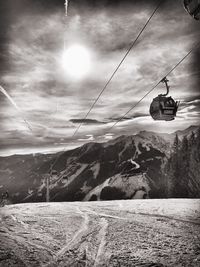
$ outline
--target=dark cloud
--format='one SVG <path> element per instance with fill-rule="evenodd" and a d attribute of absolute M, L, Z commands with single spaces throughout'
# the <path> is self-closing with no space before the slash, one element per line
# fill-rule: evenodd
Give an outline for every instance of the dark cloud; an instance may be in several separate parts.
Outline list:
<path fill-rule="evenodd" d="M 81 123 L 90 125 L 91 124 L 105 124 L 105 122 L 103 122 L 93 119 L 71 119 L 70 121 L 75 124 L 81 124 Z"/>
<path fill-rule="evenodd" d="M 126 116 L 122 118 L 123 117 L 114 117 L 107 119 L 114 122 L 121 120 L 119 121 L 125 121 L 132 120 L 136 118 L 138 118 L 145 117 L 149 115 L 149 113 L 139 113 L 137 112 L 135 113 L 131 116 Z"/>

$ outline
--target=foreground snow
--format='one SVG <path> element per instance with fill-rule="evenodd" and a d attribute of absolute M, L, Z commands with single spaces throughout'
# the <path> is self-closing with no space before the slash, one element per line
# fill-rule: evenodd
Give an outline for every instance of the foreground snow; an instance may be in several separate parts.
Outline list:
<path fill-rule="evenodd" d="M 24 204 L 8 206 L 0 209 L 0 266 L 4 267 L 9 266 L 17 266 L 21 267 L 26 266 L 91 266 L 140 266 L 200 266 L 200 247 L 199 243 L 200 223 L 200 200 L 180 199 L 163 200 L 140 200 L 101 202 L 49 203 Z"/>

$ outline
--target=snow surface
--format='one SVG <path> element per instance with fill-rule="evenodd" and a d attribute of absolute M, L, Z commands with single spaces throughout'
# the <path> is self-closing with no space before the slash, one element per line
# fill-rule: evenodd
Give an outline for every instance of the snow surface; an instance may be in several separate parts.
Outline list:
<path fill-rule="evenodd" d="M 88 164 L 79 164 L 77 169 L 75 173 L 72 174 L 74 175 L 69 175 L 69 178 L 64 181 L 64 186 L 67 187 L 76 177 L 80 175 L 83 171 L 84 170 L 88 167 Z M 68 174 L 66 170 L 64 172 L 66 177 L 67 175 L 68 177 Z"/>
<path fill-rule="evenodd" d="M 85 196 L 84 201 L 89 201 L 91 197 L 93 194 L 97 196 L 97 200 L 100 200 L 100 194 L 103 188 L 109 185 L 110 178 L 106 180 L 101 184 L 97 186 L 93 189 Z"/>
<path fill-rule="evenodd" d="M 135 170 L 140 168 L 140 166 L 137 162 L 132 159 L 130 161 L 134 166 L 134 168 Z"/>
<path fill-rule="evenodd" d="M 45 203 L 23 204 L 6 206 L 0 209 L 0 266 L 5 267 L 9 266 L 30 267 L 35 266 L 42 267 L 53 266 L 51 267 L 70 266 L 112 266 L 143 266 L 196 267 L 200 266 L 200 248 L 199 244 L 200 232 L 200 199 L 160 199 L 158 200 L 130 200 L 103 202 Z"/>
<path fill-rule="evenodd" d="M 92 196 L 92 195 L 96 195 L 98 200 L 100 200 L 100 196 L 102 189 L 108 186 L 114 187 L 119 189 L 123 192 L 124 192 L 126 197 L 129 198 L 139 198 L 139 194 L 136 193 L 136 196 L 132 197 L 134 193 L 141 189 L 143 187 L 144 187 L 146 192 L 143 191 L 143 194 L 140 194 L 141 198 L 143 198 L 144 193 L 148 193 L 150 191 L 150 187 L 149 187 L 147 178 L 143 175 L 141 174 L 133 176 L 130 176 L 118 174 L 114 176 L 109 178 L 99 185 L 94 188 L 85 196 L 84 201 L 89 201 Z M 139 165 L 135 162 L 134 166 L 138 167 Z"/>
<path fill-rule="evenodd" d="M 98 162 L 94 164 L 90 169 L 93 171 L 94 179 L 96 179 L 99 173 L 100 169 L 100 163 Z"/>

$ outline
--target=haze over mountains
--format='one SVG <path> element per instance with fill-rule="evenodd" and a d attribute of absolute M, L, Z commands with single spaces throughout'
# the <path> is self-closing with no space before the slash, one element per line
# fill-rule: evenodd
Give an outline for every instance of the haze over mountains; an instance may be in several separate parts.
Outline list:
<path fill-rule="evenodd" d="M 45 201 L 46 189 L 46 178 L 56 158 L 58 159 L 52 169 L 52 174 L 50 178 L 50 201 L 57 201 L 107 200 L 120 199 L 180 197 L 183 191 L 185 197 L 199 197 L 200 182 L 197 173 L 192 172 L 191 168 L 196 168 L 197 164 L 196 158 L 198 155 L 191 153 L 199 139 L 198 133 L 199 131 L 199 126 L 191 126 L 185 130 L 170 134 L 159 134 L 151 132 L 143 131 L 135 135 L 122 136 L 104 143 L 88 143 L 76 149 L 62 153 L 48 154 L 15 155 L 7 157 L 0 157 L 0 193 L 8 191 L 11 203 L 32 202 L 36 202 Z M 170 165 L 174 156 L 174 140 L 177 133 L 181 151 L 185 138 L 189 145 L 193 134 L 195 145 L 191 145 L 188 153 L 194 156 L 190 164 L 190 173 L 182 181 L 180 187 L 177 181 L 180 177 L 174 175 L 174 166 Z"/>

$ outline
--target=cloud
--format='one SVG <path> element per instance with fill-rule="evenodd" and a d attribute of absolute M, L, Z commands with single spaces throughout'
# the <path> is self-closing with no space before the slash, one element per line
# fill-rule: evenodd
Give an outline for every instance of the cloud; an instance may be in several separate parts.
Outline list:
<path fill-rule="evenodd" d="M 144 113 L 134 112 L 134 114 L 129 116 L 119 117 L 115 117 L 109 118 L 109 120 L 114 122 L 121 121 L 125 121 L 132 120 L 136 118 L 141 118 L 145 116 L 149 115 L 149 113 Z"/>
<path fill-rule="evenodd" d="M 87 142 L 94 141 L 95 140 L 93 135 L 86 135 L 86 138 L 81 138 L 77 140 L 83 142 Z"/>
<path fill-rule="evenodd" d="M 105 124 L 105 122 L 101 122 L 94 119 L 71 119 L 70 121 L 75 124 L 83 124 L 81 123 L 89 125 L 92 124 Z"/>

